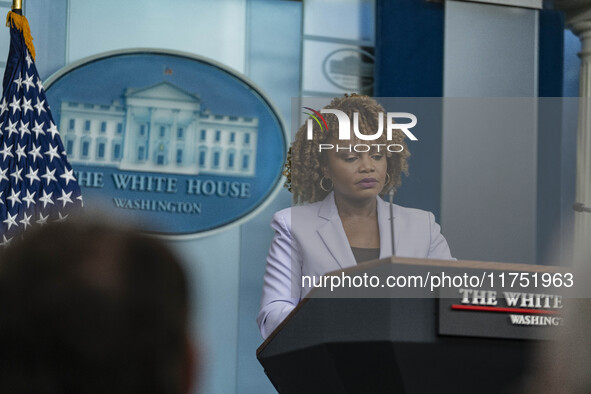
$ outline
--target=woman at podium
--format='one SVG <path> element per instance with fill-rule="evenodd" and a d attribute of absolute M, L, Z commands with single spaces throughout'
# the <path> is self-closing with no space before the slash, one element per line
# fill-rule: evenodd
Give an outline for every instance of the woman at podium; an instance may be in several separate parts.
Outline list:
<path fill-rule="evenodd" d="M 383 107 L 372 98 L 356 95 L 335 98 L 321 113 L 314 111 L 313 118 L 300 127 L 291 146 L 284 174 L 287 178 L 286 185 L 293 195 L 294 206 L 275 213 L 271 225 L 275 233 L 267 258 L 261 306 L 257 320 L 263 338 L 267 337 L 294 308 L 311 288 L 301 282 L 303 277 L 320 277 L 329 272 L 346 268 L 364 261 L 392 256 L 441 259 L 451 259 L 450 250 L 431 212 L 394 205 L 390 216 L 390 204 L 380 198 L 401 185 L 401 175 L 408 172 L 407 159 L 410 155 L 405 142 L 405 134 L 402 129 L 394 129 L 390 139 L 386 130 L 387 115 Z M 350 130 L 341 130 L 348 117 Z M 392 233 L 391 216 L 394 223 Z"/>

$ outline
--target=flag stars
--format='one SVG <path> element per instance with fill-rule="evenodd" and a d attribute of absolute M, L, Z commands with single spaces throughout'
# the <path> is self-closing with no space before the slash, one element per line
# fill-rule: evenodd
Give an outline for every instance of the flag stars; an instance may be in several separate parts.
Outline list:
<path fill-rule="evenodd" d="M 23 219 L 18 222 L 21 223 L 22 223 L 24 227 L 24 231 L 25 229 L 26 231 L 27 227 L 31 226 L 30 220 L 32 216 L 33 215 L 27 215 L 25 212 L 24 215 Z"/>
<path fill-rule="evenodd" d="M 40 200 L 38 201 L 43 202 L 43 207 L 44 209 L 47 205 L 48 204 L 54 204 L 54 203 L 51 198 L 53 192 L 47 194 L 45 190 L 43 190 L 43 196 L 38 199 Z"/>
<path fill-rule="evenodd" d="M 16 203 L 21 203 L 20 196 L 21 191 L 18 191 L 18 194 L 13 188 L 11 191 L 11 195 L 7 197 L 7 200 L 10 200 L 13 208 Z"/>
<path fill-rule="evenodd" d="M 24 137 L 25 134 L 29 134 L 30 135 L 31 133 L 28 127 L 29 126 L 29 122 L 25 123 L 24 124 L 22 120 L 20 121 L 20 125 L 19 132 L 21 133 L 21 137 Z"/>
<path fill-rule="evenodd" d="M 28 93 L 29 87 L 34 87 L 35 85 L 34 81 L 33 83 L 34 74 L 33 73 L 30 77 L 27 72 L 26 74 L 26 77 L 24 81 L 23 80 L 23 84 L 24 86 L 25 84 L 27 93 Z"/>
<path fill-rule="evenodd" d="M 7 224 L 8 225 L 8 229 L 6 230 L 10 230 L 10 229 L 13 225 L 17 227 L 18 227 L 18 225 L 16 221 L 17 214 L 11 215 L 10 212 L 7 212 L 7 216 L 9 216 L 3 222 Z"/>
<path fill-rule="evenodd" d="M 17 122 L 13 123 L 9 118 L 9 123 L 6 128 L 6 131 L 8 131 L 8 139 L 14 133 L 18 133 L 17 128 Z"/>
<path fill-rule="evenodd" d="M 26 51 L 25 59 L 27 63 L 27 68 L 31 68 L 30 67 L 33 62 L 33 61 L 28 51 Z"/>
<path fill-rule="evenodd" d="M 0 150 L 0 154 L 4 155 L 3 156 L 3 160 L 6 160 L 7 156 L 14 157 L 14 156 L 11 150 L 12 150 L 12 145 L 8 145 L 5 143 L 2 150 Z"/>
<path fill-rule="evenodd" d="M 45 122 L 41 122 L 41 124 L 37 124 L 39 123 L 35 120 L 35 125 L 32 130 L 35 134 L 37 139 L 39 138 L 39 134 L 45 134 L 43 127 Z"/>
<path fill-rule="evenodd" d="M 15 114 L 17 110 L 21 110 L 19 100 L 17 100 L 16 96 L 13 96 L 13 100 L 11 104 L 9 104 L 12 110 L 12 114 Z"/>
<path fill-rule="evenodd" d="M 0 244 L 0 246 L 7 246 L 11 243 L 12 239 L 13 238 L 8 238 L 8 240 L 4 234 L 3 236 L 3 240 Z"/>
<path fill-rule="evenodd" d="M 23 115 L 26 115 L 29 110 L 33 111 L 33 106 L 32 108 L 31 103 L 32 99 L 25 100 L 27 99 L 25 98 L 23 98 L 22 102 L 22 107 Z"/>
<path fill-rule="evenodd" d="M 1 103 L 0 104 L 0 115 L 1 115 L 6 111 L 8 110 L 8 105 L 6 99 L 7 98 L 3 98 Z"/>
<path fill-rule="evenodd" d="M 49 156 L 49 162 L 53 161 L 54 158 L 59 158 L 60 154 L 57 152 L 58 146 L 55 146 L 49 145 L 49 150 L 44 154 Z"/>
<path fill-rule="evenodd" d="M 47 184 L 48 186 L 51 181 L 57 181 L 56 176 L 55 178 L 54 174 L 56 170 L 54 167 L 54 169 L 50 171 L 48 167 L 46 170 L 46 173 L 41 177 L 46 179 Z"/>
<path fill-rule="evenodd" d="M 71 199 L 72 191 L 71 191 L 68 193 L 64 192 L 66 191 L 62 189 L 62 196 L 58 198 L 57 199 L 57 200 L 62 201 L 63 205 L 62 208 L 64 208 L 68 202 L 73 204 L 73 202 Z"/>
<path fill-rule="evenodd" d="M 16 151 L 18 158 L 17 160 L 19 160 L 24 157 L 25 159 L 27 155 L 25 151 L 26 146 L 21 146 L 19 145 Z"/>
<path fill-rule="evenodd" d="M 10 176 L 14 178 L 14 183 L 16 184 L 23 179 L 21 175 L 22 169 L 20 169 L 17 167 L 14 169 L 16 170 L 11 172 Z"/>
<path fill-rule="evenodd" d="M 34 197 L 36 193 L 37 192 L 32 192 L 31 194 L 31 191 L 27 189 L 26 192 L 27 194 L 24 198 L 23 196 L 23 201 L 27 203 L 27 208 L 29 208 L 31 204 L 35 205 L 36 203 Z"/>
<path fill-rule="evenodd" d="M 65 158 L 65 153 L 58 128 L 52 119 L 50 107 L 44 94 L 43 84 L 36 70 L 32 54 L 24 46 L 18 58 L 18 68 L 6 78 L 17 77 L 6 88 L 6 94 L 0 98 L 0 186 L 0 244 L 4 245 L 10 242 L 17 231 L 26 230 L 37 223 L 42 225 L 54 221 L 64 221 L 68 216 L 65 212 L 57 212 L 71 205 L 77 207 L 83 204 L 75 173 Z"/>
<path fill-rule="evenodd" d="M 39 169 L 32 170 L 34 169 L 31 166 L 29 169 L 29 173 L 24 176 L 29 179 L 30 183 L 30 185 L 32 185 L 34 181 L 40 181 L 40 179 L 38 175 L 37 176 Z"/>
<path fill-rule="evenodd" d="M 18 87 L 17 91 L 21 89 L 22 87 L 23 81 L 21 77 L 21 75 L 19 72 L 19 77 L 13 81 Z"/>
<path fill-rule="evenodd" d="M 59 132 L 55 124 L 51 121 L 50 122 L 50 126 L 47 131 L 47 132 L 51 133 L 53 139 L 54 138 L 56 137 L 54 136 L 59 134 Z"/>
<path fill-rule="evenodd" d="M 38 97 L 37 99 L 37 105 L 36 103 L 34 107 L 38 110 L 37 111 L 39 116 L 41 115 L 41 112 L 46 112 L 44 105 L 45 104 L 45 100 L 42 100 L 40 102 Z"/>
<path fill-rule="evenodd" d="M 32 160 L 35 161 L 37 157 L 41 159 L 43 158 L 43 157 L 40 152 L 41 147 L 40 146 L 38 147 L 34 144 L 33 143 L 32 147 L 29 152 L 29 155 L 32 155 Z M 1 154 L 3 152 L 1 151 L 0 151 Z"/>
<path fill-rule="evenodd" d="M 58 212 L 58 220 L 57 218 L 56 222 L 61 222 L 65 221 L 68 216 L 67 214 L 64 216 L 63 217 L 61 212 Z"/>
<path fill-rule="evenodd" d="M 64 174 L 60 175 L 61 178 L 64 178 L 66 185 L 66 186 L 68 185 L 70 181 L 74 181 L 76 180 L 73 174 L 73 169 L 69 169 L 71 170 L 65 170 Z"/>
<path fill-rule="evenodd" d="M 41 212 L 39 215 L 39 220 L 36 221 L 37 224 L 42 225 L 47 224 L 47 219 L 49 218 L 49 214 L 48 213 L 45 217 Z"/>

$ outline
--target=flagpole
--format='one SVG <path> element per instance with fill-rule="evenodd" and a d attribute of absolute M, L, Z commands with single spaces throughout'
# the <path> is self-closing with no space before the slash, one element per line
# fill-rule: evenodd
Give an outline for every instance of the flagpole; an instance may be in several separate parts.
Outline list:
<path fill-rule="evenodd" d="M 12 12 L 13 12 L 19 15 L 22 15 L 22 0 L 13 0 L 12 5 Z"/>

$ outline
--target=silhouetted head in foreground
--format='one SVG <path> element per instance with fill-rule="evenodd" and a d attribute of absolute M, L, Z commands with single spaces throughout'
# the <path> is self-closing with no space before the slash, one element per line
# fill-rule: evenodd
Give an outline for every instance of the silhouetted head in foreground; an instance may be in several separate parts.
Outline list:
<path fill-rule="evenodd" d="M 15 241 L 4 250 L 0 250 L 0 393 L 182 393 L 190 390 L 193 368 L 192 354 L 188 333 L 188 300 L 186 280 L 178 260 L 162 242 L 131 230 L 77 220 L 51 224 L 27 231 L 23 239 Z"/>

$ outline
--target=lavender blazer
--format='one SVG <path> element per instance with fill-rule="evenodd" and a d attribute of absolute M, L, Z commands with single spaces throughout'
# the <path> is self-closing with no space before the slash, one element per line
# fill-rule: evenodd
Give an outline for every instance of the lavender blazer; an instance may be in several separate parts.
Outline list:
<path fill-rule="evenodd" d="M 283 321 L 310 289 L 301 287 L 301 275 L 316 276 L 357 265 L 349 244 L 334 199 L 334 195 L 331 193 L 322 201 L 302 206 L 288 208 L 275 213 L 271 225 L 275 233 L 268 255 L 260 310 L 257 317 L 257 322 L 264 339 Z M 452 259 L 447 242 L 440 232 L 440 226 L 435 222 L 433 214 L 422 210 L 402 207 L 394 204 L 393 209 L 396 256 L 405 257 L 443 259 Z M 380 237 L 380 259 L 392 256 L 389 203 L 377 197 L 377 214 Z"/>

